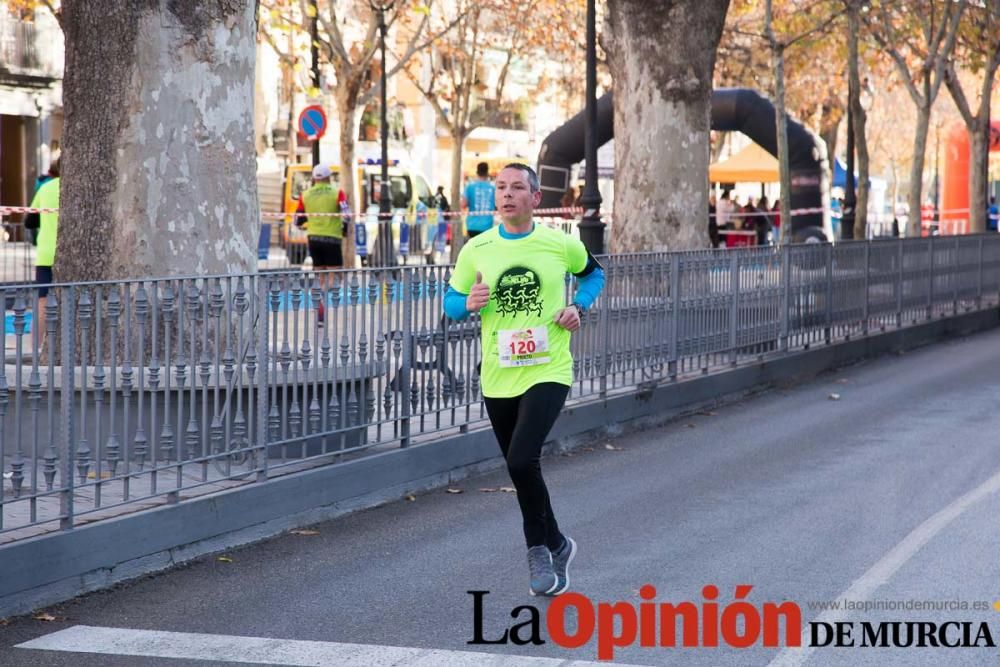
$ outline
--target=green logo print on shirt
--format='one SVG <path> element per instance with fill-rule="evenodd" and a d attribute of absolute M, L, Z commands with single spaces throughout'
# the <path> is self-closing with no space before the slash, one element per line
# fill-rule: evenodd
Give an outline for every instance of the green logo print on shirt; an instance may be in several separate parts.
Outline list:
<path fill-rule="evenodd" d="M 543 309 L 541 295 L 541 286 L 538 276 L 529 269 L 520 266 L 510 268 L 501 275 L 496 291 L 497 311 L 499 315 L 532 314 L 541 316 Z"/>

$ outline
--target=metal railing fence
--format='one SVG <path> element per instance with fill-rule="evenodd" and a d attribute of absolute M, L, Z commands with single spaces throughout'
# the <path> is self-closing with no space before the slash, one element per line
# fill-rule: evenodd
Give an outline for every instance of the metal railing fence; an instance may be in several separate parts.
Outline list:
<path fill-rule="evenodd" d="M 327 272 L 265 272 L 247 275 L 54 285 L 45 299 L 34 285 L 0 286 L 5 305 L 5 352 L 0 382 L 0 457 L 4 476 L 0 515 L 0 543 L 269 479 L 284 473 L 426 441 L 485 424 L 477 368 L 481 353 L 478 318 L 456 323 L 442 316 L 442 301 L 450 276 L 450 266 L 408 266 Z M 1000 236 L 982 235 L 724 250 L 604 256 L 606 288 L 572 340 L 575 370 L 570 405 L 595 400 L 803 349 L 999 305 L 1000 301 Z"/>

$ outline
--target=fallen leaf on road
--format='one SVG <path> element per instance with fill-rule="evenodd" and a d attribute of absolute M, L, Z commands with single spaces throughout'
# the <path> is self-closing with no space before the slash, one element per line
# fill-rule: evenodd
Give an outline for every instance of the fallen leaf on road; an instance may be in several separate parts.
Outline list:
<path fill-rule="evenodd" d="M 592 452 L 596 450 L 592 447 L 584 447 L 583 446 L 582 451 L 585 451 Z"/>
<path fill-rule="evenodd" d="M 503 486 L 499 488 L 500 493 L 501 492 L 508 493 L 516 493 L 516 489 L 513 487 L 507 487 Z"/>
<path fill-rule="evenodd" d="M 622 451 L 622 447 L 617 447 L 611 444 L 605 444 L 605 448 L 606 450 L 615 451 Z"/>
<path fill-rule="evenodd" d="M 703 416 L 716 416 L 717 414 L 716 412 L 712 411 L 700 411 L 695 414 L 697 414 Z"/>
<path fill-rule="evenodd" d="M 61 619 L 48 613 L 44 612 L 40 612 L 32 617 L 35 620 L 47 622 L 53 622 Z"/>
<path fill-rule="evenodd" d="M 108 479 L 112 476 L 110 471 L 101 471 L 101 479 Z M 87 479 L 96 479 L 96 471 L 90 471 L 87 475 Z"/>
<path fill-rule="evenodd" d="M 831 393 L 828 398 L 835 401 L 840 400 L 841 396 L 837 393 Z"/>
<path fill-rule="evenodd" d="M 447 487 L 446 492 L 450 494 L 459 494 L 463 493 L 463 490 L 458 488 L 448 488 Z"/>
<path fill-rule="evenodd" d="M 1 619 L 0 620 L 0 627 L 6 626 L 9 625 L 9 619 L 3 618 Z"/>
<path fill-rule="evenodd" d="M 694 428 L 697 426 L 693 423 L 687 423 L 686 426 L 688 428 Z"/>
<path fill-rule="evenodd" d="M 482 492 L 487 493 L 496 492 L 500 490 L 497 488 L 480 488 L 479 491 Z"/>
<path fill-rule="evenodd" d="M 227 556 L 221 556 L 217 558 L 217 562 L 231 563 L 233 562 L 232 558 L 231 558 Z"/>
<path fill-rule="evenodd" d="M 319 531 L 315 530 L 305 529 L 296 529 L 289 532 L 294 535 L 308 536 L 312 536 L 319 535 Z"/>
<path fill-rule="evenodd" d="M 406 500 L 412 502 L 416 500 L 415 496 L 411 494 L 407 494 L 405 497 Z"/>

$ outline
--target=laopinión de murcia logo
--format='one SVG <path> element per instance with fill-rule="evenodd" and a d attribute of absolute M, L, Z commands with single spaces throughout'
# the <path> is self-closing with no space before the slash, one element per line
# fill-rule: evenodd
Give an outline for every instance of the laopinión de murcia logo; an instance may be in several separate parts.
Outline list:
<path fill-rule="evenodd" d="M 612 660 L 617 649 L 629 647 L 689 649 L 723 647 L 742 649 L 758 646 L 768 648 L 802 647 L 803 643 L 802 613 L 799 603 L 792 601 L 754 603 L 749 600 L 753 585 L 737 585 L 730 600 L 720 600 L 720 587 L 710 584 L 703 587 L 701 601 L 658 601 L 656 588 L 647 584 L 638 589 L 640 601 L 595 602 L 581 593 L 569 592 L 552 599 L 544 611 L 533 605 L 519 605 L 510 611 L 511 622 L 505 627 L 485 628 L 486 590 L 469 590 L 473 603 L 473 621 L 471 645 L 543 645 L 549 641 L 565 649 L 580 649 L 596 637 L 596 657 L 601 660 Z M 805 633 L 809 647 L 900 648 L 945 648 L 996 647 L 992 632 L 987 621 L 954 620 L 950 621 L 810 621 Z M 984 603 L 977 603 L 971 610 L 982 611 L 990 608 Z"/>

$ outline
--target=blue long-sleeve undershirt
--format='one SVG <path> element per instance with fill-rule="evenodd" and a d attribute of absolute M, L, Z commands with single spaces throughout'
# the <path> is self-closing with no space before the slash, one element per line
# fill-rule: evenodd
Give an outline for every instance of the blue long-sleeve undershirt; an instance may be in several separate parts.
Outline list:
<path fill-rule="evenodd" d="M 584 309 L 590 308 L 604 286 L 605 278 L 603 270 L 599 266 L 586 276 L 578 279 L 576 291 L 573 302 Z M 455 320 L 464 320 L 470 314 L 466 307 L 467 294 L 461 293 L 450 286 L 444 298 L 444 311 L 447 316 Z M 523 238 L 529 235 L 533 230 L 519 234 L 510 234 L 502 225 L 498 231 L 501 237 L 510 240 Z"/>
<path fill-rule="evenodd" d="M 605 281 L 604 271 L 598 267 L 586 276 L 578 279 L 576 292 L 572 303 L 579 305 L 582 309 L 589 309 L 603 288 Z M 447 316 L 455 320 L 463 320 L 469 316 L 469 312 L 466 307 L 467 294 L 463 294 L 450 286 L 444 298 L 444 310 Z"/>

